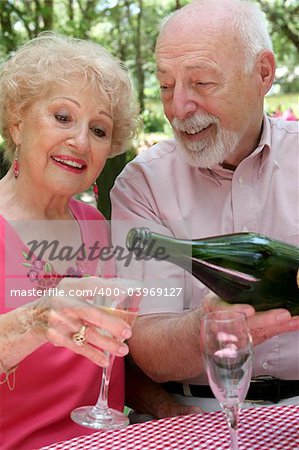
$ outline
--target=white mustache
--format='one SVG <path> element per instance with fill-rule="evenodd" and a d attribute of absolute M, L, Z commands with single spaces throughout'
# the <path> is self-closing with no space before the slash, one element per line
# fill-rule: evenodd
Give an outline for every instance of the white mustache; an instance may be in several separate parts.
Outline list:
<path fill-rule="evenodd" d="M 175 118 L 172 120 L 171 124 L 174 130 L 186 132 L 199 131 L 207 127 L 213 123 L 219 124 L 219 119 L 211 114 L 206 113 L 204 114 L 196 115 L 186 119 L 182 120 Z"/>

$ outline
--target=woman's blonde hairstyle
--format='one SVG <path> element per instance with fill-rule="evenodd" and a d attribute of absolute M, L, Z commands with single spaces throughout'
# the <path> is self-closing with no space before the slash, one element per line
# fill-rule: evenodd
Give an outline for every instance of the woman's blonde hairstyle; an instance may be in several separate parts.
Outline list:
<path fill-rule="evenodd" d="M 59 35 L 53 32 L 44 32 L 21 47 L 3 64 L 0 70 L 0 132 L 6 141 L 6 158 L 11 162 L 15 147 L 9 128 L 21 115 L 24 110 L 47 94 L 48 90 L 54 85 L 65 83 L 69 83 L 74 76 L 79 76 L 93 88 L 97 91 L 102 89 L 108 96 L 111 103 L 114 127 L 113 127 L 112 145 L 109 158 L 126 151 L 130 141 L 135 134 L 138 125 L 137 114 L 138 109 L 134 97 L 132 84 L 127 70 L 121 61 L 114 57 L 100 45 L 93 42 Z"/>

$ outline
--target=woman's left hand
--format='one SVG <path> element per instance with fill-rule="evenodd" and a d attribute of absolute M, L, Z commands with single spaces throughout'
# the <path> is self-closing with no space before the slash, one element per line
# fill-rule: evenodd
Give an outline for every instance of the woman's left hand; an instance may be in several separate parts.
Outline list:
<path fill-rule="evenodd" d="M 87 277 L 85 278 L 64 278 L 57 286 L 53 295 L 49 294 L 42 297 L 34 303 L 33 314 L 33 328 L 35 332 L 43 335 L 46 340 L 57 346 L 62 346 L 86 357 L 101 366 L 107 366 L 108 358 L 105 352 L 113 353 L 118 356 L 125 356 L 129 350 L 124 340 L 131 337 L 131 329 L 125 321 L 111 312 L 93 304 L 93 294 L 105 286 L 106 280 L 98 277 Z"/>

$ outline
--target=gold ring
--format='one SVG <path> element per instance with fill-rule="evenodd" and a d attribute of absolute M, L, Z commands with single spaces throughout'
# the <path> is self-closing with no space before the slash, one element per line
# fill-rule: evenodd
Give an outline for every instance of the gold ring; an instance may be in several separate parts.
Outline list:
<path fill-rule="evenodd" d="M 73 334 L 72 339 L 73 342 L 78 346 L 82 346 L 85 344 L 86 340 L 85 334 L 86 332 L 87 327 L 86 325 L 82 325 L 78 332 Z"/>

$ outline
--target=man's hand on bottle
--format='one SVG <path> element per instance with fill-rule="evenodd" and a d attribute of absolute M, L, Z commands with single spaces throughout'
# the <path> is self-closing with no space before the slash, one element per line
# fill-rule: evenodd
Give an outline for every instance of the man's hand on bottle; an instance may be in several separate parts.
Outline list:
<path fill-rule="evenodd" d="M 251 333 L 254 345 L 259 344 L 273 337 L 273 336 L 288 332 L 299 330 L 299 316 L 292 316 L 288 310 L 280 308 L 261 312 L 256 312 L 252 306 L 247 304 L 230 304 L 221 300 L 220 298 L 210 291 L 204 298 L 202 307 L 204 313 L 217 310 L 232 310 L 242 312 L 246 314 L 249 328 Z"/>

